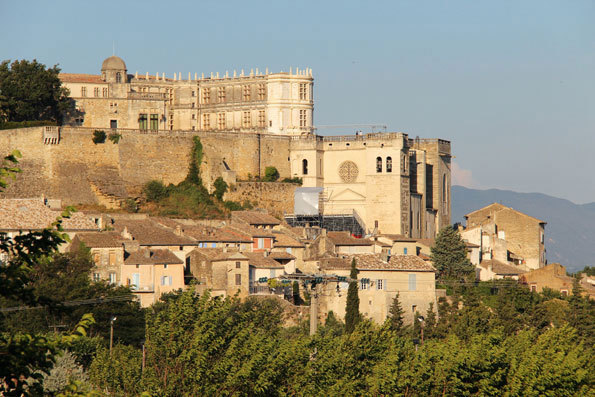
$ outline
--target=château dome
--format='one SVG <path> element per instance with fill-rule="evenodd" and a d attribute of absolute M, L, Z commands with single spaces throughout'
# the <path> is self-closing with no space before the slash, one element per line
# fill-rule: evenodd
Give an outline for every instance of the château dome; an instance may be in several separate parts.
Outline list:
<path fill-rule="evenodd" d="M 114 55 L 109 57 L 103 61 L 101 71 L 107 70 L 127 70 L 125 62 L 119 57 Z"/>

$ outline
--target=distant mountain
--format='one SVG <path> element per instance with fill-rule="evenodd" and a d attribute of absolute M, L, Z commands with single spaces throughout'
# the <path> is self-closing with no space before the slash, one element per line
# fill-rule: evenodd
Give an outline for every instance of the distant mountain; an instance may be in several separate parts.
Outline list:
<path fill-rule="evenodd" d="M 481 190 L 471 189 L 460 186 L 452 186 L 452 223 L 459 222 L 464 223 L 464 215 L 492 203 L 497 202 L 547 222 L 545 230 L 546 236 L 546 247 L 548 263 L 558 262 L 565 266 L 570 273 L 595 264 L 595 203 L 579 205 L 566 200 L 539 193 L 520 193 L 497 189 Z"/>

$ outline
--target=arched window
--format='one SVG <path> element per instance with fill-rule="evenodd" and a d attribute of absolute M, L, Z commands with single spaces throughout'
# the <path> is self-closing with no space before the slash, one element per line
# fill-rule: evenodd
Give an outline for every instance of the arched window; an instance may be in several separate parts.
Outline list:
<path fill-rule="evenodd" d="M 302 173 L 303 175 L 307 175 L 308 173 L 308 161 L 305 159 L 303 159 L 302 164 Z"/>
<path fill-rule="evenodd" d="M 117 72 L 116 75 L 116 83 L 121 83 L 122 79 L 121 73 L 119 72 Z"/>
<path fill-rule="evenodd" d="M 382 159 L 381 157 L 377 157 L 376 162 L 376 171 L 377 173 L 381 173 L 382 171 Z"/>
<path fill-rule="evenodd" d="M 387 173 L 391 173 L 392 171 L 392 156 L 391 158 L 390 156 L 386 158 L 386 171 Z"/>

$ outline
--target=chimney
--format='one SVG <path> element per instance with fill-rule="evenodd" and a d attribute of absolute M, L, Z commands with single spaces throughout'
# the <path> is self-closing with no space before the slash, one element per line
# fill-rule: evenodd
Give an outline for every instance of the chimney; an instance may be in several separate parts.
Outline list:
<path fill-rule="evenodd" d="M 129 233 L 127 227 L 125 226 L 121 234 L 122 237 L 126 239 L 131 240 L 133 239 L 132 235 Z"/>
<path fill-rule="evenodd" d="M 174 233 L 178 236 L 182 236 L 183 234 L 183 233 L 182 229 L 180 225 L 177 225 L 175 229 L 175 232 Z"/>

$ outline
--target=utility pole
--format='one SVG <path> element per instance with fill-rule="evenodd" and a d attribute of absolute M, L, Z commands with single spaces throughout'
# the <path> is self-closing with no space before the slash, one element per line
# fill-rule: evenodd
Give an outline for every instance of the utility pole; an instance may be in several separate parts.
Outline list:
<path fill-rule="evenodd" d="M 318 285 L 316 285 L 311 296 L 310 305 L 310 336 L 315 335 L 317 331 L 318 311 Z"/>
<path fill-rule="evenodd" d="M 113 341 L 113 325 L 117 318 L 116 316 L 112 316 L 110 320 L 110 344 L 109 351 L 110 357 L 112 353 Z"/>

